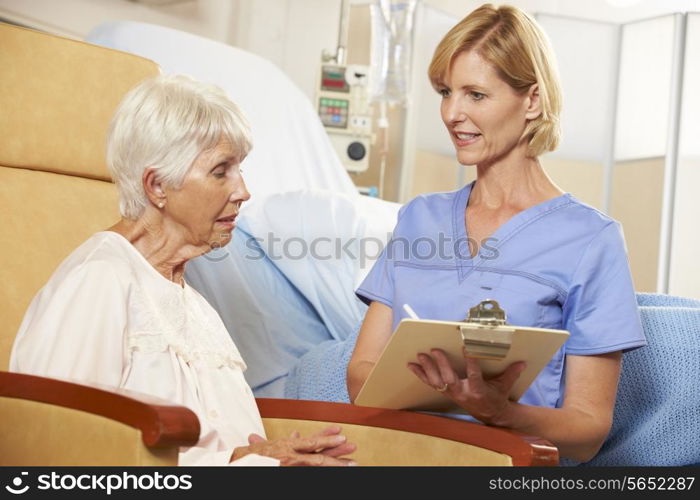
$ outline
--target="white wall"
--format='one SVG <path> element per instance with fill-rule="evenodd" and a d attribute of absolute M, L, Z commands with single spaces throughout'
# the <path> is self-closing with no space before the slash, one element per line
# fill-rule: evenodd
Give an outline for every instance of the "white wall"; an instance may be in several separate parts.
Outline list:
<path fill-rule="evenodd" d="M 661 157 L 666 155 L 672 81 L 672 71 L 675 24 L 674 16 L 670 15 L 625 25 L 623 29 L 617 110 L 617 122 L 615 156 L 616 160 L 626 160 L 642 158 Z"/>

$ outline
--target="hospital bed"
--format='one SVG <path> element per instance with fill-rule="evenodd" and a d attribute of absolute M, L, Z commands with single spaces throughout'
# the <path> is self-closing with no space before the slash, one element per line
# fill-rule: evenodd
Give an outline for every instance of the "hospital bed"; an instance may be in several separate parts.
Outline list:
<path fill-rule="evenodd" d="M 104 138 L 110 117 L 124 93 L 139 81 L 160 72 L 153 60 L 0 23 L 0 211 L 3 215 L 0 237 L 4 265 L 0 267 L 0 314 L 0 369 L 7 368 L 10 348 L 29 302 L 64 257 L 89 236 L 117 220 L 117 194 L 104 165 Z M 303 228 L 300 238 L 335 230 L 341 235 L 380 235 L 393 224 L 397 206 L 357 196 L 349 179 L 339 168 L 313 173 L 320 164 L 338 164 L 328 145 L 320 142 L 321 127 L 294 118 L 314 115 L 307 100 L 290 88 L 287 105 L 301 102 L 300 111 L 289 110 L 268 121 L 258 121 L 263 109 L 240 103 L 251 118 L 256 147 L 245 167 L 250 189 L 263 203 L 249 205 L 230 251 L 196 263 L 188 280 L 201 283 L 201 289 L 223 313 L 239 299 L 247 306 L 227 318 L 252 370 L 262 368 L 251 380 L 263 392 L 291 372 L 300 390 L 320 391 L 307 381 L 317 372 L 298 369 L 298 360 L 312 359 L 302 366 L 322 368 L 313 353 L 344 355 L 363 312 L 351 292 L 372 261 L 314 268 L 302 260 L 242 259 L 235 252 L 250 251 L 244 243 L 271 227 L 277 234 L 314 214 L 319 225 Z M 143 395 L 63 381 L 0 371 L 0 465 L 175 465 L 178 448 L 196 442 L 200 430 L 196 416 L 188 409 Z M 558 451 L 548 443 L 513 432 L 409 412 L 374 409 L 324 401 L 300 401 L 259 397 L 258 402 L 268 437 L 287 436 L 293 428 L 310 433 L 330 422 L 341 423 L 347 436 L 359 446 L 357 461 L 367 465 L 552 465 L 558 462 Z M 239 100 L 264 88 L 247 80 L 261 74 L 287 81 L 275 67 L 247 53 L 223 46 L 218 49 L 217 72 L 234 71 L 230 81 L 244 93 L 232 96 Z M 291 141 L 277 137 L 271 147 L 256 130 L 266 123 L 274 128 L 283 115 Z M 327 400 L 342 398 L 338 369 L 329 371 L 339 379 L 326 381 Z M 313 335 L 293 327 L 303 320 Z M 171 54 L 184 53 L 177 45 L 169 44 Z M 241 60 L 254 65 L 243 71 Z M 260 273 L 252 264 L 263 262 Z M 310 130 L 312 140 L 301 139 Z M 273 152 L 284 143 L 289 148 Z"/>

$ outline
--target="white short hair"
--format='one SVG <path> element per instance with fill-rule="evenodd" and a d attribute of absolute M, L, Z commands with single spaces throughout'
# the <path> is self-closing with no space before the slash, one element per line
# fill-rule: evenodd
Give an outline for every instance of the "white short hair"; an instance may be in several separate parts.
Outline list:
<path fill-rule="evenodd" d="M 217 86 L 200 82 L 184 75 L 161 75 L 144 81 L 127 93 L 119 105 L 112 120 L 107 138 L 107 165 L 119 192 L 120 213 L 126 219 L 136 219 L 140 217 L 148 203 L 142 182 L 143 171 L 149 167 L 155 169 L 158 180 L 167 186 L 177 188 L 181 186 L 187 173 L 196 159 L 203 151 L 213 148 L 222 140 L 229 140 L 241 160 L 246 156 L 252 147 L 250 129 L 248 122 L 237 106 L 231 101 L 223 90 Z"/>

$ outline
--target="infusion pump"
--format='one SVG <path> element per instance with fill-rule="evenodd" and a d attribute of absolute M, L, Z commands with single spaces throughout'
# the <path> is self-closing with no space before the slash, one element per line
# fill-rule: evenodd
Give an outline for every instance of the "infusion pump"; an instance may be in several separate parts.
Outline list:
<path fill-rule="evenodd" d="M 368 66 L 352 65 L 322 64 L 317 106 L 318 113 L 335 149 L 346 169 L 352 173 L 359 173 L 368 169 L 370 147 L 373 142 L 372 125 L 372 109 L 368 94 L 369 70 Z"/>

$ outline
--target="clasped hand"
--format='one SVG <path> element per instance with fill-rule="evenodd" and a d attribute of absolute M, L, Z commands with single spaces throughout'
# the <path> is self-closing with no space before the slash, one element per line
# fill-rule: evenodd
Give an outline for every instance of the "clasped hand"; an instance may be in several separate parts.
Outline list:
<path fill-rule="evenodd" d="M 342 435 L 340 426 L 332 425 L 323 430 L 308 437 L 301 437 L 299 433 L 295 432 L 288 438 L 268 440 L 257 434 L 251 434 L 248 439 L 249 445 L 235 449 L 230 460 L 235 460 L 251 453 L 274 458 L 279 460 L 281 466 L 340 466 L 357 465 L 353 460 L 342 457 L 355 451 L 355 445 L 347 442 L 346 437 Z"/>
<path fill-rule="evenodd" d="M 430 355 L 423 353 L 417 354 L 417 363 L 408 363 L 408 368 L 424 383 L 443 393 L 470 414 L 484 423 L 495 425 L 502 425 L 509 405 L 508 395 L 512 387 L 525 368 L 525 362 L 517 362 L 512 364 L 502 373 L 496 376 L 485 378 L 477 360 L 465 356 L 466 377 L 461 379 L 450 363 L 444 351 L 437 349 L 432 349 Z"/>

